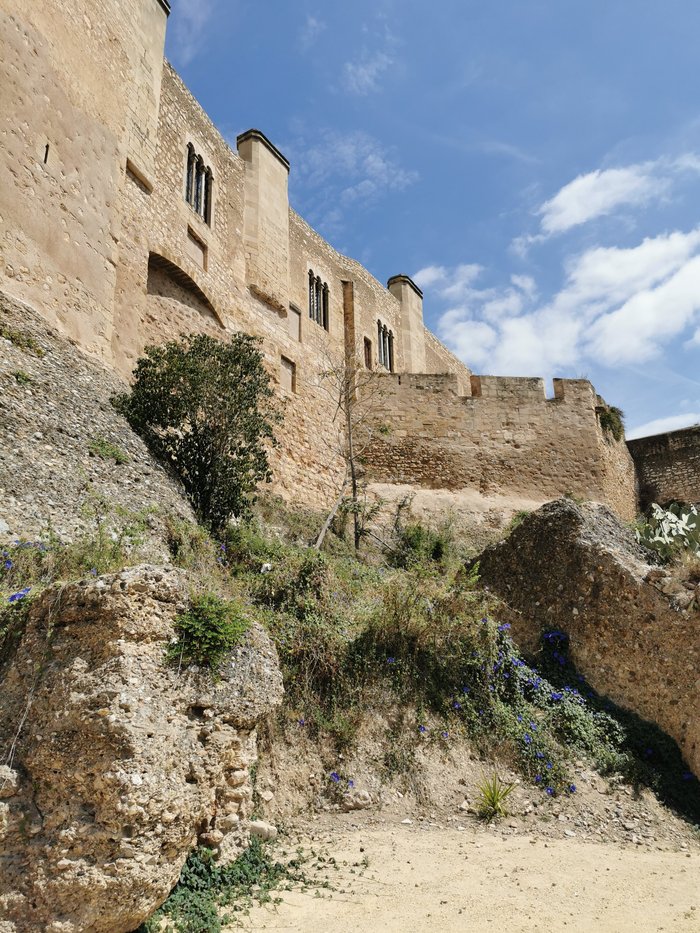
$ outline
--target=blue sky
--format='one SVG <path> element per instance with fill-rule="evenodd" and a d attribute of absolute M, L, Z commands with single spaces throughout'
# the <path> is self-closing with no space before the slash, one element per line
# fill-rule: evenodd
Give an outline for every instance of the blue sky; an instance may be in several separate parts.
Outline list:
<path fill-rule="evenodd" d="M 271 0 L 174 0 L 166 53 L 227 140 L 252 126 L 263 130 L 291 161 L 290 196 L 293 206 L 339 250 L 360 260 L 383 282 L 396 273 L 409 273 L 423 288 L 426 324 L 477 373 L 590 378 L 607 401 L 624 409 L 629 437 L 700 423 L 700 97 L 698 93 L 700 6 L 693 0 L 576 0 L 422 0 L 355 0 L 351 3 Z"/>

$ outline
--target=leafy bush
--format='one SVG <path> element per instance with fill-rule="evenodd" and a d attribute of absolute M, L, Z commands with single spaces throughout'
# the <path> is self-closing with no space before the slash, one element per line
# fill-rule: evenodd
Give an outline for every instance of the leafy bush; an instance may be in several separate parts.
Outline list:
<path fill-rule="evenodd" d="M 179 638 L 168 647 L 167 658 L 170 663 L 180 665 L 194 664 L 216 672 L 226 656 L 240 641 L 250 626 L 250 621 L 243 615 L 240 605 L 232 600 L 224 600 L 212 593 L 203 593 L 192 597 L 189 609 L 177 617 L 174 627 Z"/>
<path fill-rule="evenodd" d="M 242 516 L 248 513 L 258 483 L 271 479 L 266 444 L 274 444 L 273 427 L 281 419 L 269 378 L 265 370 L 258 339 L 238 332 L 227 343 L 204 335 L 193 335 L 155 347 L 148 347 L 136 366 L 134 383 L 130 393 L 115 398 L 114 403 L 157 456 L 161 457 L 175 469 L 201 522 L 215 534 L 221 534 L 232 515 Z"/>
<path fill-rule="evenodd" d="M 617 441 L 621 441 L 624 437 L 624 412 L 619 408 L 614 406 L 610 406 L 599 412 L 599 417 L 602 430 L 611 435 Z"/>
<path fill-rule="evenodd" d="M 638 524 L 636 531 L 637 540 L 644 545 L 657 553 L 663 560 L 668 561 L 687 549 L 693 555 L 700 556 L 700 515 L 696 507 L 692 506 L 687 507 L 677 503 L 671 504 L 666 510 L 654 502 L 651 507 L 649 520 Z"/>
<path fill-rule="evenodd" d="M 446 525 L 437 530 L 430 529 L 418 523 L 414 523 L 397 529 L 394 543 L 387 553 L 387 560 L 390 566 L 401 569 L 407 569 L 418 563 L 427 561 L 437 563 L 441 563 L 446 558 L 453 541 L 450 528 Z"/>

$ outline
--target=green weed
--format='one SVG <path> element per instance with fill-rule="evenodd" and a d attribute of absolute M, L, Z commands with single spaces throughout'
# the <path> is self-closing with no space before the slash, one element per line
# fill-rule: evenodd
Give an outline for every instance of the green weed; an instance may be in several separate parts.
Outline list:
<path fill-rule="evenodd" d="M 88 448 L 91 455 L 99 457 L 104 460 L 112 460 L 118 465 L 122 465 L 129 462 L 130 459 L 127 453 L 117 445 L 102 436 L 96 436 L 90 440 Z"/>
<path fill-rule="evenodd" d="M 514 788 L 514 784 L 502 781 L 498 774 L 494 773 L 491 777 L 485 777 L 478 786 L 479 798 L 477 804 L 477 813 L 479 817 L 487 822 L 508 816 L 508 812 L 506 804 L 508 798 Z"/>

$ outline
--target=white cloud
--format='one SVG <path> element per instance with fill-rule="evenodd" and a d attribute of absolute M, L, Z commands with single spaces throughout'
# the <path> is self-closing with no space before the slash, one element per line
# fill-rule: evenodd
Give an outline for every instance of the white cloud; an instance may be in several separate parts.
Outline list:
<path fill-rule="evenodd" d="M 196 56 L 202 48 L 206 33 L 206 27 L 213 14 L 216 0 L 178 0 L 173 9 L 172 20 L 170 27 L 170 35 L 172 43 L 173 57 L 176 63 L 181 66 L 189 64 Z"/>
<path fill-rule="evenodd" d="M 446 267 L 442 266 L 431 265 L 421 269 L 412 275 L 412 279 L 418 287 L 424 290 L 431 287 L 437 283 L 442 281 L 446 278 L 448 273 Z"/>
<path fill-rule="evenodd" d="M 325 22 L 312 15 L 308 15 L 300 33 L 300 39 L 301 47 L 305 50 L 310 49 L 327 27 Z"/>
<path fill-rule="evenodd" d="M 650 436 L 657 434 L 661 434 L 697 425 L 700 425 L 700 412 L 690 412 L 661 418 L 652 420 L 626 432 L 627 439 L 632 439 Z"/>
<path fill-rule="evenodd" d="M 372 52 L 364 52 L 357 61 L 346 62 L 343 68 L 343 85 L 349 92 L 363 96 L 378 89 L 380 78 L 394 63 L 393 57 L 384 50 L 377 50 Z"/>
<path fill-rule="evenodd" d="M 512 277 L 509 286 L 480 287 L 478 279 L 484 272 L 477 266 L 429 266 L 416 275 L 428 280 L 446 307 L 438 322 L 438 332 L 468 365 L 493 372 L 515 375 L 549 375 L 556 371 L 570 371 L 588 360 L 612 366 L 650 360 L 670 342 L 696 326 L 700 320 L 700 227 L 687 233 L 677 232 L 647 239 L 634 248 L 593 248 L 569 260 L 565 266 L 565 280 L 561 289 L 546 303 L 538 302 L 536 284 L 531 277 Z"/>
<path fill-rule="evenodd" d="M 621 206 L 629 205 L 637 207 L 645 205 L 666 193 L 670 184 L 669 179 L 658 174 L 659 163 L 651 162 L 626 167 L 595 171 L 577 177 L 562 188 L 554 197 L 543 204 L 538 211 L 541 216 L 541 230 L 546 235 L 558 234 L 598 217 L 608 215 Z"/>
<path fill-rule="evenodd" d="M 319 223 L 327 232 L 340 230 L 344 213 L 348 208 L 356 209 L 372 205 L 389 193 L 404 190 L 417 181 L 418 173 L 400 166 L 393 152 L 376 139 L 365 132 L 342 133 L 330 130 L 321 132 L 317 126 L 312 129 L 314 144 L 309 145 L 306 131 L 302 130 L 288 147 L 295 170 L 291 178 L 293 196 L 298 195 L 312 223 Z"/>

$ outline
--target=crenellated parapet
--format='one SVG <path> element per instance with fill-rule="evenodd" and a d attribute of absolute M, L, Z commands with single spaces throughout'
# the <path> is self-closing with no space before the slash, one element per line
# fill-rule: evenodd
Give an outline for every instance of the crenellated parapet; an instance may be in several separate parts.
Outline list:
<path fill-rule="evenodd" d="M 544 379 L 473 375 L 465 392 L 457 375 L 449 374 L 401 374 L 383 377 L 376 417 L 378 429 L 373 434 L 366 460 L 367 475 L 376 482 L 395 482 L 449 490 L 473 489 L 485 495 L 513 495 L 541 502 L 565 494 L 610 503 L 625 519 L 635 515 L 635 482 L 633 465 L 623 441 L 618 442 L 602 430 L 597 412 L 599 399 L 590 381 L 555 379 L 553 396 L 547 398 Z"/>

